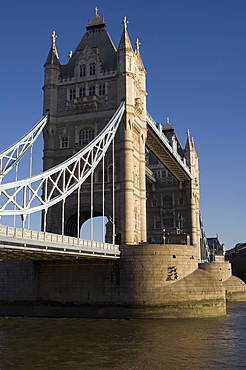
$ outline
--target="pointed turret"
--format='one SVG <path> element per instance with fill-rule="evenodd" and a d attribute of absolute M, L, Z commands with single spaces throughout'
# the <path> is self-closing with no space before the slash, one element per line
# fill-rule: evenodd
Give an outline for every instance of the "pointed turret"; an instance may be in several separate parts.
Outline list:
<path fill-rule="evenodd" d="M 188 166 L 197 167 L 196 170 L 198 170 L 198 158 L 195 147 L 193 137 L 191 140 L 190 132 L 188 129 L 187 134 L 187 138 L 185 148 L 185 156 Z"/>
<path fill-rule="evenodd" d="M 118 52 L 133 52 L 133 50 L 130 39 L 128 34 L 127 27 L 128 22 L 125 16 L 122 23 L 123 25 L 123 30 L 119 45 L 118 50 Z"/>
<path fill-rule="evenodd" d="M 55 42 L 57 37 L 54 30 L 51 36 L 52 42 L 51 47 L 44 65 L 45 70 L 44 85 L 43 89 L 44 91 L 44 112 L 49 111 L 51 115 L 56 113 L 57 93 L 57 89 L 58 81 L 60 74 L 60 63 L 58 54 Z"/>
<path fill-rule="evenodd" d="M 189 151 L 194 149 L 192 139 L 191 141 L 190 132 L 188 129 L 187 133 L 187 137 L 185 149 L 186 150 L 188 151 L 189 149 Z"/>
<path fill-rule="evenodd" d="M 57 34 L 56 36 L 55 31 L 53 31 L 51 36 L 52 42 L 52 44 L 46 60 L 45 65 L 49 64 L 60 65 L 59 58 L 55 42 L 57 37 Z"/>
<path fill-rule="evenodd" d="M 53 167 L 54 163 L 54 140 L 56 128 L 55 121 L 56 123 L 57 107 L 58 81 L 60 74 L 60 63 L 58 54 L 55 42 L 57 37 L 54 30 L 51 36 L 52 42 L 51 47 L 44 65 L 45 70 L 44 77 L 44 84 L 43 89 L 44 93 L 43 108 L 43 113 L 49 111 L 49 121 L 43 131 L 44 139 L 44 151 L 45 155 L 49 158 L 44 164 L 44 171 L 48 168 Z"/>

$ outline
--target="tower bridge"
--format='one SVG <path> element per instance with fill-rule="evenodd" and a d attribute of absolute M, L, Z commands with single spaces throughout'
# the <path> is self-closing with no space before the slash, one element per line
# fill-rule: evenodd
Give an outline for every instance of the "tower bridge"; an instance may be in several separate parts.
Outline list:
<path fill-rule="evenodd" d="M 198 158 L 193 140 L 188 130 L 185 147 L 182 146 L 169 119 L 163 124 L 156 123 L 146 108 L 146 72 L 140 52 L 140 44 L 138 39 L 133 48 L 128 32 L 126 17 L 123 21 L 123 29 L 118 47 L 114 45 L 106 29 L 104 18 L 99 16 L 97 9 L 95 15 L 88 23 L 85 33 L 66 64 L 61 63 L 58 54 L 55 31 L 51 37 L 51 46 L 44 65 L 43 108 L 43 117 L 33 129 L 16 143 L 0 154 L 0 217 L 5 220 L 8 216 L 21 217 L 22 227 L 0 225 L 0 279 L 3 283 L 0 287 L 0 314 L 2 301 L 26 302 L 26 307 L 34 302 L 79 305 L 79 315 L 86 317 L 147 317 L 216 316 L 225 314 L 225 285 L 227 292 L 234 290 L 234 282 L 229 264 L 200 264 L 201 260 L 209 260 L 209 250 L 199 208 L 199 177 Z M 44 140 L 43 173 L 8 183 L 5 176 L 21 165 L 24 154 L 30 149 L 41 132 Z M 108 220 L 106 225 L 102 224 L 101 231 L 106 241 L 98 242 L 94 241 L 95 227 L 93 219 L 98 216 Z M 42 212 L 41 231 L 28 229 L 27 217 L 36 212 Z M 90 240 L 84 240 L 80 235 L 81 226 L 90 219 Z M 235 289 L 241 294 L 246 288 L 237 282 Z"/>
<path fill-rule="evenodd" d="M 43 119 L 26 135 L 10 148 L 1 154 L 1 178 L 19 163 L 20 159 L 33 144 L 41 130 L 44 138 L 44 173 L 10 183 L 0 185 L 2 201 L 0 215 L 19 215 L 23 218 L 22 228 L 27 214 L 43 211 L 42 229 L 46 233 L 58 234 L 79 238 L 81 225 L 88 219 L 97 216 L 107 217 L 105 241 L 114 245 L 146 243 L 152 241 L 163 243 L 163 229 L 167 235 L 177 234 L 188 235 L 192 245 L 200 245 L 198 160 L 194 144 L 188 135 L 185 148 L 182 147 L 169 120 L 165 126 L 156 123 L 146 109 L 145 68 L 140 54 L 139 41 L 134 50 L 128 34 L 126 18 L 123 22 L 123 30 L 118 48 L 116 48 L 106 30 L 105 20 L 96 13 L 94 18 L 89 22 L 85 33 L 73 54 L 71 53 L 67 64 L 61 64 L 58 55 L 55 31 L 51 35 L 52 43 L 45 64 Z M 91 239 L 93 239 L 93 222 L 91 224 Z"/>

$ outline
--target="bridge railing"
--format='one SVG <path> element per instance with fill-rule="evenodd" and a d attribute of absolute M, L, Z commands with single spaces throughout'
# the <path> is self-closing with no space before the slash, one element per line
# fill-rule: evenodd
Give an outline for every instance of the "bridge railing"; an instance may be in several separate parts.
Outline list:
<path fill-rule="evenodd" d="M 94 241 L 73 237 L 45 232 L 32 230 L 10 226 L 0 225 L 0 242 L 5 242 L 15 244 L 21 244 L 24 248 L 30 245 L 44 248 L 45 249 L 69 250 L 75 250 L 79 252 L 86 249 L 86 250 L 97 253 L 102 252 L 115 255 L 120 255 L 119 245 L 101 242 Z"/>

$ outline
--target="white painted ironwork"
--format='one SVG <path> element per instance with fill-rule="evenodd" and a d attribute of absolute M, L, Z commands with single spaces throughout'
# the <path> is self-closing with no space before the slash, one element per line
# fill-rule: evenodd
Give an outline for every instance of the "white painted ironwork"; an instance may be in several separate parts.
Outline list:
<path fill-rule="evenodd" d="M 32 129 L 14 144 L 2 152 L 0 154 L 0 183 L 3 177 L 15 166 L 16 166 L 25 153 L 31 148 L 46 124 L 47 123 L 49 114 L 47 113 Z"/>
<path fill-rule="evenodd" d="M 125 109 L 125 102 L 122 102 L 112 118 L 99 135 L 92 140 L 89 144 L 72 157 L 60 164 L 42 173 L 26 179 L 5 184 L 0 185 L 1 198 L 5 197 L 0 208 L 0 216 L 9 215 L 20 215 L 23 217 L 28 214 L 42 210 L 46 210 L 59 202 L 64 201 L 72 193 L 79 188 L 88 177 L 92 174 L 110 145 L 117 130 Z M 9 209 L 11 204 L 16 209 Z M 31 196 L 27 198 L 27 194 L 31 194 Z M 40 194 L 43 189 L 43 195 Z"/>
<path fill-rule="evenodd" d="M 147 111 L 146 117 L 147 123 L 155 133 L 160 139 L 162 143 L 168 150 L 176 160 L 178 162 L 179 166 L 183 169 L 190 179 L 192 179 L 192 176 L 189 168 L 186 163 L 186 161 L 184 157 L 183 158 L 176 152 L 178 151 L 174 151 L 167 138 L 162 131 L 162 125 L 156 123 L 149 113 Z"/>
<path fill-rule="evenodd" d="M 120 253 L 118 245 L 82 239 L 79 238 L 50 233 L 3 225 L 0 225 L 0 253 L 2 248 L 6 248 L 25 251 L 29 251 L 51 253 L 74 254 L 81 256 L 85 256 L 111 258 L 115 259 L 120 258 Z"/>

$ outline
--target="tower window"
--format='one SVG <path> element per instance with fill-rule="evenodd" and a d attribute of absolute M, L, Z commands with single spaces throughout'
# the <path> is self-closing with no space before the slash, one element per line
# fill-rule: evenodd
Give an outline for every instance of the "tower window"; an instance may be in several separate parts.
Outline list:
<path fill-rule="evenodd" d="M 90 96 L 94 96 L 95 94 L 95 86 L 90 86 L 89 89 L 89 94 Z"/>
<path fill-rule="evenodd" d="M 85 97 L 86 95 L 86 91 L 85 87 L 83 87 L 79 89 L 79 97 Z"/>
<path fill-rule="evenodd" d="M 85 77 L 86 75 L 86 65 L 81 65 L 80 68 L 80 77 Z"/>
<path fill-rule="evenodd" d="M 95 75 L 95 63 L 91 63 L 89 67 L 90 75 L 92 75 L 90 76 Z"/>
<path fill-rule="evenodd" d="M 79 131 L 79 145 L 81 145 L 89 143 L 94 137 L 94 129 L 91 127 L 85 127 Z"/>
<path fill-rule="evenodd" d="M 68 136 L 63 136 L 62 138 L 61 136 L 60 143 L 60 148 L 68 148 L 69 146 L 69 140 Z"/>
<path fill-rule="evenodd" d="M 174 220 L 173 217 L 165 217 L 164 220 L 164 227 L 167 228 L 173 228 L 174 224 Z"/>
<path fill-rule="evenodd" d="M 70 100 L 72 100 L 76 98 L 76 90 L 74 89 L 70 89 Z"/>
<path fill-rule="evenodd" d="M 163 197 L 163 206 L 169 206 L 173 205 L 173 200 L 172 195 L 166 195 L 164 196 Z"/>
<path fill-rule="evenodd" d="M 161 229 L 162 228 L 161 221 L 162 220 L 155 220 L 155 229 Z"/>
<path fill-rule="evenodd" d="M 152 201 L 152 207 L 157 207 L 157 201 L 158 200 L 154 199 Z"/>
<path fill-rule="evenodd" d="M 99 96 L 105 95 L 105 84 L 101 84 L 103 85 L 99 85 Z"/>

